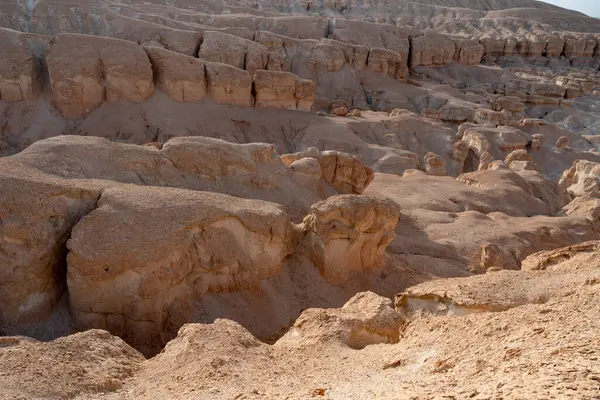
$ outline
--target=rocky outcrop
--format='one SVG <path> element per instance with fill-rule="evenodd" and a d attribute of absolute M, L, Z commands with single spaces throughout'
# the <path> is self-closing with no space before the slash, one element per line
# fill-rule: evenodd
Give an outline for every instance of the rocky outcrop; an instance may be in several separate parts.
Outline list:
<path fill-rule="evenodd" d="M 372 271 L 382 266 L 385 249 L 395 236 L 394 231 L 400 215 L 399 205 L 388 199 L 384 199 L 367 196 L 347 195 L 339 195 L 317 203 L 311 207 L 312 213 L 305 218 L 302 224 L 302 233 L 301 245 L 302 253 L 306 256 L 318 267 L 325 278 L 333 282 L 343 282 L 350 278 L 352 274 L 362 271 Z"/>
<path fill-rule="evenodd" d="M 374 175 L 372 170 L 363 163 L 358 157 L 337 151 L 322 151 L 318 159 L 319 163 L 323 172 L 323 178 L 341 193 L 355 193 L 360 195 L 364 190 L 373 179 Z"/>
<path fill-rule="evenodd" d="M 595 240 L 581 243 L 553 250 L 537 252 L 528 256 L 522 263 L 521 270 L 574 270 L 584 268 L 599 268 L 597 255 L 600 250 L 600 241 Z"/>
<path fill-rule="evenodd" d="M 445 176 L 447 175 L 446 165 L 446 161 L 440 156 L 432 152 L 428 152 L 424 157 L 425 165 L 425 170 L 428 175 Z"/>
<path fill-rule="evenodd" d="M 66 269 L 64 258 L 66 251 L 65 244 L 73 227 L 80 219 L 94 208 L 100 192 L 93 190 L 86 190 L 59 180 L 50 180 L 38 173 L 33 173 L 17 163 L 0 167 L 0 232 L 0 306 L 0 326 L 6 329 L 16 325 L 35 322 L 47 318 L 65 289 L 64 276 Z"/>
<path fill-rule="evenodd" d="M 428 32 L 421 36 L 411 38 L 411 52 L 410 67 L 424 66 L 431 67 L 438 67 L 450 64 L 454 58 L 456 50 L 456 44 L 450 39 L 442 35 Z M 463 58 L 466 59 L 466 52 Z"/>
<path fill-rule="evenodd" d="M 152 46 L 145 48 L 155 72 L 156 86 L 167 94 L 174 100 L 182 102 L 195 102 L 202 101 L 207 96 L 206 85 L 205 64 L 201 60 L 156 47 Z"/>
<path fill-rule="evenodd" d="M 38 97 L 40 90 L 38 71 L 38 64 L 37 60 L 31 52 L 28 44 L 23 34 L 8 29 L 0 28 L 0 45 L 3 55 L 0 59 L 0 100 L 8 102 L 13 102 L 34 100 Z"/>
<path fill-rule="evenodd" d="M 124 100 L 141 103 L 153 94 L 154 88 L 152 67 L 143 48 L 131 42 L 116 39 L 73 34 L 60 34 L 51 41 L 51 49 L 47 59 L 53 102 L 56 108 L 67 118 L 81 117 L 97 107 L 104 101 L 113 102 Z M 78 54 L 73 58 L 71 54 Z"/>
<path fill-rule="evenodd" d="M 369 53 L 367 63 L 367 68 L 374 72 L 383 74 L 399 80 L 405 79 L 409 73 L 407 61 L 401 54 L 393 50 L 380 48 L 372 48 Z"/>
<path fill-rule="evenodd" d="M 454 55 L 454 60 L 461 64 L 466 65 L 476 65 L 480 63 L 483 56 L 485 50 L 484 46 L 475 40 L 463 39 L 453 39 L 456 47 L 456 51 Z"/>
<path fill-rule="evenodd" d="M 585 195 L 591 193 L 595 193 L 600 191 L 600 164 L 591 161 L 583 160 L 576 160 L 573 164 L 573 166 L 564 172 L 559 182 L 560 185 L 564 186 L 573 198 Z"/>
<path fill-rule="evenodd" d="M 199 51 L 199 58 L 209 61 L 226 64 L 248 71 L 252 75 L 255 71 L 267 68 L 269 52 L 267 48 L 256 42 L 232 35 L 216 31 L 208 31 L 204 33 L 204 38 Z"/>
<path fill-rule="evenodd" d="M 315 97 L 315 86 L 312 81 L 302 80 L 292 73 L 275 71 L 259 70 L 254 75 L 254 90 L 256 98 L 255 107 L 273 107 L 293 110 L 298 109 L 305 111 L 310 111 Z"/>
<path fill-rule="evenodd" d="M 309 309 L 303 312 L 284 336 L 276 342 L 275 347 L 291 347 L 318 346 L 327 345 L 346 346 L 357 350 L 373 344 L 398 343 L 404 320 L 394 308 L 391 300 L 377 295 L 371 292 L 363 292 L 355 295 L 340 309 Z"/>
<path fill-rule="evenodd" d="M 193 301 L 208 292 L 228 291 L 250 286 L 280 271 L 283 259 L 291 252 L 291 225 L 286 214 L 278 205 L 261 201 L 240 199 L 221 194 L 177 189 L 135 186 L 123 186 L 105 190 L 100 198 L 96 209 L 86 216 L 74 229 L 67 245 L 69 249 L 67 283 L 69 288 L 71 312 L 78 326 L 102 328 L 120 336 L 146 354 L 165 343 L 179 326 L 191 316 Z"/>
<path fill-rule="evenodd" d="M 249 107 L 254 106 L 254 99 L 252 95 L 252 75 L 247 71 L 226 64 L 216 63 L 206 63 L 205 65 L 208 94 L 215 103 L 222 104 L 230 104 L 238 106 Z"/>

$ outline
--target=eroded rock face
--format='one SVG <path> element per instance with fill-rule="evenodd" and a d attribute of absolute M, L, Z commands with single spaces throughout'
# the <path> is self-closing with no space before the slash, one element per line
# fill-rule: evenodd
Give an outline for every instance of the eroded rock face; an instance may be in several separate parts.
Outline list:
<path fill-rule="evenodd" d="M 288 72 L 279 72 L 275 71 L 259 70 L 254 75 L 254 88 L 256 95 L 256 107 L 273 107 L 285 109 L 296 109 L 297 101 L 295 96 L 297 76 Z"/>
<path fill-rule="evenodd" d="M 301 248 L 306 250 L 306 254 L 327 279 L 334 282 L 342 282 L 349 278 L 354 272 L 374 270 L 382 265 L 385 248 L 395 238 L 394 229 L 400 216 L 400 211 L 398 205 L 389 199 L 383 199 L 369 196 L 347 195 L 338 195 L 312 205 L 312 213 L 305 218 L 302 225 L 303 235 Z"/>
<path fill-rule="evenodd" d="M 400 338 L 400 333 L 404 320 L 394 308 L 391 300 L 377 295 L 371 292 L 363 292 L 355 295 L 340 309 L 309 309 L 303 312 L 290 329 L 274 346 L 279 347 L 296 347 L 332 344 L 340 346 L 345 346 L 355 349 L 362 349 L 370 344 L 397 343 Z"/>
<path fill-rule="evenodd" d="M 79 118 L 97 107 L 104 101 L 113 102 L 121 100 L 128 100 L 134 102 L 142 102 L 153 94 L 154 88 L 152 67 L 143 48 L 134 43 L 122 40 L 102 37 L 73 34 L 60 34 L 51 41 L 51 48 L 47 60 L 53 102 L 56 108 L 67 118 Z M 78 57 L 71 57 L 75 52 Z"/>
<path fill-rule="evenodd" d="M 411 67 L 423 66 L 434 67 L 438 67 L 450 64 L 453 61 L 456 50 L 456 45 L 452 40 L 442 35 L 427 32 L 425 35 L 416 37 L 411 39 L 411 58 L 410 63 Z M 465 53 L 463 57 L 464 62 L 468 62 L 469 56 Z"/>
<path fill-rule="evenodd" d="M 425 164 L 425 169 L 428 175 L 446 176 L 447 174 L 446 165 L 446 161 L 441 157 L 435 153 L 429 152 L 424 156 Z"/>
<path fill-rule="evenodd" d="M 207 95 L 206 88 L 205 64 L 201 60 L 163 49 L 153 46 L 145 48 L 156 74 L 156 85 L 174 100 L 184 102 L 195 102 L 203 100 Z"/>
<path fill-rule="evenodd" d="M 571 168 L 565 171 L 560 179 L 559 183 L 565 187 L 573 198 L 600 191 L 600 164 L 591 161 L 583 160 L 576 160 Z"/>
<path fill-rule="evenodd" d="M 600 241 L 595 240 L 582 243 L 547 251 L 542 251 L 529 255 L 522 263 L 521 270 L 564 270 L 570 270 L 599 268 L 600 266 L 597 255 L 600 250 Z"/>
<path fill-rule="evenodd" d="M 98 207 L 77 224 L 68 243 L 68 283 L 72 315 L 80 328 L 102 328 L 120 336 L 146 354 L 158 350 L 193 313 L 193 301 L 208 292 L 228 291 L 250 286 L 269 276 L 279 272 L 284 258 L 292 252 L 291 241 L 292 227 L 286 213 L 277 205 L 267 202 L 241 199 L 215 193 L 199 192 L 176 189 L 134 186 L 122 186 L 105 190 L 99 200 Z"/>
<path fill-rule="evenodd" d="M 323 174 L 324 179 L 334 187 L 341 193 L 355 193 L 360 195 L 364 190 L 373 179 L 374 175 L 372 170 L 363 163 L 358 157 L 345 153 L 337 151 L 325 151 L 320 153 L 319 161 Z"/>
<path fill-rule="evenodd" d="M 247 71 L 226 64 L 218 63 L 208 62 L 205 64 L 208 93 L 214 102 L 221 104 L 229 104 L 248 107 L 253 106 L 254 100 L 252 93 L 252 75 Z"/>
<path fill-rule="evenodd" d="M 199 57 L 208 61 L 227 64 L 240 69 L 246 69 L 252 76 L 256 70 L 266 69 L 269 54 L 268 49 L 260 44 L 256 42 L 222 32 L 214 31 L 205 31 L 203 41 L 199 51 Z"/>
<path fill-rule="evenodd" d="M 0 58 L 0 100 L 10 102 L 33 100 L 38 97 L 40 89 L 38 79 L 38 68 L 37 61 L 31 52 L 23 34 L 9 29 L 0 28 L 0 46 L 3 55 Z"/>
<path fill-rule="evenodd" d="M 82 217 L 94 208 L 99 195 L 98 191 L 82 189 L 58 180 L 48 180 L 38 175 L 27 172 L 19 164 L 0 169 L 0 298 L 0 325 L 6 328 L 15 325 L 39 321 L 49 316 L 52 309 L 64 291 L 64 275 L 66 271 L 64 260 L 66 252 L 65 244 L 72 228 Z"/>

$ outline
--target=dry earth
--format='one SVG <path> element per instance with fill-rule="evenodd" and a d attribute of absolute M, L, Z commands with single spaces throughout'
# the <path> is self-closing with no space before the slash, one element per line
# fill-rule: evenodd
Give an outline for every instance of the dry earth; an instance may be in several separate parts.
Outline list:
<path fill-rule="evenodd" d="M 274 2 L 270 0 L 5 0 L 0 3 L 0 399 L 600 399 L 600 20 L 534 0 L 435 0 Z"/>

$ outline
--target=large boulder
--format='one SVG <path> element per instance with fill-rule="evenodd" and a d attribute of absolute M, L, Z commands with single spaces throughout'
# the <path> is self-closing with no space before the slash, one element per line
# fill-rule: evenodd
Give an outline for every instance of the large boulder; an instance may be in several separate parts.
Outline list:
<path fill-rule="evenodd" d="M 0 47 L 2 50 L 2 57 L 0 57 L 0 100 L 8 102 L 14 102 L 28 100 L 34 100 L 39 95 L 40 87 L 38 80 L 38 64 L 36 59 L 31 52 L 28 44 L 24 35 L 19 32 L 13 31 L 8 29 L 0 28 Z"/>
<path fill-rule="evenodd" d="M 312 213 L 305 218 L 302 225 L 303 237 L 299 249 L 301 254 L 308 257 L 319 269 L 324 277 L 333 282 L 342 282 L 351 277 L 353 273 L 364 271 L 372 271 L 382 266 L 385 249 L 395 236 L 394 230 L 400 216 L 400 207 L 391 200 L 362 195 L 338 195 L 312 205 Z"/>
<path fill-rule="evenodd" d="M 101 328 L 121 337 L 148 355 L 160 349 L 192 315 L 194 301 L 208 292 L 229 291 L 254 285 L 261 280 L 279 272 L 285 257 L 292 252 L 292 226 L 287 215 L 279 205 L 262 201 L 242 199 L 216 193 L 133 185 L 109 188 L 103 192 L 94 211 L 89 214 L 74 228 L 67 245 L 69 249 L 67 282 L 70 295 L 70 308 L 76 324 L 80 329 Z"/>
<path fill-rule="evenodd" d="M 364 190 L 373 179 L 374 175 L 373 171 L 362 162 L 358 157 L 339 151 L 325 151 L 320 153 L 318 160 L 323 172 L 323 178 L 341 193 L 358 194 L 362 193 Z"/>
<path fill-rule="evenodd" d="M 400 334 L 404 321 L 400 314 L 394 308 L 391 300 L 371 292 L 363 292 L 355 295 L 340 309 L 309 309 L 303 312 L 288 331 L 274 346 L 279 347 L 294 347 L 327 345 L 346 346 L 357 350 L 373 344 L 390 344 L 397 343 L 400 339 Z"/>
<path fill-rule="evenodd" d="M 60 34 L 51 41 L 50 50 L 47 59 L 53 102 L 56 108 L 67 118 L 81 117 L 100 105 L 105 100 L 111 102 L 125 100 L 141 103 L 153 94 L 154 88 L 152 67 L 146 53 L 141 46 L 131 42 L 111 38 L 73 34 Z"/>
<path fill-rule="evenodd" d="M 205 65 L 201 60 L 157 47 L 152 46 L 145 48 L 154 69 L 156 76 L 156 85 L 174 100 L 182 102 L 195 102 L 203 100 L 206 96 L 206 86 Z"/>
<path fill-rule="evenodd" d="M 585 195 L 591 193 L 595 193 L 600 191 L 600 164 L 598 163 L 586 160 L 576 160 L 573 164 L 573 166 L 564 172 L 559 182 L 559 183 L 565 187 L 573 198 Z"/>

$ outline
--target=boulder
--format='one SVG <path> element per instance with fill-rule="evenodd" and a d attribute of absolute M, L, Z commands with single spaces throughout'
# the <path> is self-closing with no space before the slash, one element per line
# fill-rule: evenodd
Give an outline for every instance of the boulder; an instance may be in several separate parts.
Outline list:
<path fill-rule="evenodd" d="M 226 64 L 206 62 L 205 66 L 208 94 L 215 103 L 250 107 L 255 103 L 252 94 L 252 75 L 247 71 Z"/>
<path fill-rule="evenodd" d="M 481 257 L 480 266 L 483 271 L 488 271 L 491 269 L 503 269 L 502 253 L 498 245 L 493 243 L 484 243 L 481 248 Z"/>
<path fill-rule="evenodd" d="M 435 67 L 439 67 L 447 65 L 453 61 L 456 50 L 456 45 L 452 40 L 445 36 L 439 34 L 427 32 L 425 35 L 411 38 L 411 56 L 410 63 L 411 69 L 418 66 Z"/>
<path fill-rule="evenodd" d="M 255 107 L 271 107 L 294 110 L 297 106 L 297 101 L 295 96 L 297 76 L 288 72 L 284 72 L 261 70 L 254 72 L 254 81 L 255 103 Z"/>
<path fill-rule="evenodd" d="M 400 339 L 400 332 L 405 321 L 394 308 L 391 300 L 371 292 L 363 292 L 355 295 L 340 309 L 308 309 L 303 312 L 284 336 L 276 342 L 275 347 L 286 347 L 319 346 L 326 345 L 345 346 L 358 350 L 373 344 L 390 344 L 397 343 Z"/>
<path fill-rule="evenodd" d="M 513 121 L 513 117 L 511 113 L 507 111 L 495 111 L 488 109 L 481 108 L 477 109 L 475 114 L 474 121 L 480 124 L 505 125 L 511 125 Z"/>
<path fill-rule="evenodd" d="M 36 99 L 40 91 L 40 86 L 38 80 L 38 63 L 35 57 L 31 52 L 28 44 L 23 34 L 9 29 L 0 28 L 0 46 L 3 55 L 0 58 L 0 100 L 7 102 L 28 101 Z"/>
<path fill-rule="evenodd" d="M 533 151 L 539 151 L 541 148 L 545 140 L 545 136 L 542 134 L 537 133 L 539 134 L 533 134 L 532 137 L 531 143 L 531 147 Z"/>
<path fill-rule="evenodd" d="M 145 354 L 152 354 L 160 349 L 192 315 L 195 301 L 208 292 L 228 291 L 251 286 L 280 271 L 283 259 L 292 252 L 291 242 L 292 227 L 287 215 L 279 205 L 258 200 L 247 200 L 216 193 L 133 185 L 115 187 L 104 190 L 95 209 L 74 228 L 67 245 L 69 249 L 67 283 L 69 288 L 71 313 L 79 329 L 101 328 L 121 337 Z"/>
<path fill-rule="evenodd" d="M 532 161 L 532 157 L 531 156 L 526 150 L 522 149 L 516 149 L 518 150 L 514 150 L 507 155 L 504 161 L 504 163 L 510 166 L 510 164 L 514 161 Z"/>
<path fill-rule="evenodd" d="M 399 206 L 391 200 L 363 195 L 338 195 L 317 203 L 311 207 L 311 214 L 305 217 L 301 226 L 302 232 L 302 241 L 299 247 L 300 253 L 308 257 L 327 280 L 336 283 L 344 282 L 357 272 L 376 270 L 383 265 L 385 249 L 395 236 L 394 230 L 400 216 Z"/>
<path fill-rule="evenodd" d="M 205 65 L 201 60 L 157 47 L 144 47 L 147 53 L 151 62 L 155 72 L 156 86 L 165 92 L 172 100 L 183 102 L 197 102 L 202 100 L 207 96 L 206 87 Z"/>
<path fill-rule="evenodd" d="M 440 156 L 432 152 L 428 152 L 424 157 L 425 165 L 425 170 L 428 175 L 445 176 L 447 175 L 446 165 L 446 161 Z"/>
<path fill-rule="evenodd" d="M 576 160 L 573 164 L 573 166 L 564 172 L 560 179 L 559 184 L 566 188 L 569 193 L 573 198 L 585 195 L 591 193 L 595 193 L 600 191 L 600 164 L 591 161 L 583 160 Z"/>
<path fill-rule="evenodd" d="M 208 31 L 204 33 L 204 38 L 199 51 L 199 57 L 207 61 L 227 64 L 240 69 L 245 69 L 252 75 L 256 70 L 265 69 L 267 65 L 269 52 L 267 48 L 256 42 L 222 32 L 214 31 Z"/>
<path fill-rule="evenodd" d="M 141 46 L 131 42 L 112 38 L 74 34 L 60 34 L 51 41 L 47 62 L 52 92 L 52 99 L 56 108 L 67 118 L 76 118 L 81 117 L 100 105 L 105 100 L 111 102 L 125 100 L 141 103 L 153 94 L 154 88 L 152 67 L 146 53 Z M 77 53 L 77 58 L 71 55 Z"/>
<path fill-rule="evenodd" d="M 519 97 L 513 96 L 500 96 L 494 103 L 500 107 L 495 111 L 500 111 L 505 110 L 514 113 L 522 113 L 525 109 L 525 105 Z"/>
<path fill-rule="evenodd" d="M 358 157 L 339 151 L 322 151 L 318 159 L 323 173 L 323 178 L 341 193 L 352 194 L 361 194 L 373 179 L 374 175 L 373 171 L 362 162 Z"/>
<path fill-rule="evenodd" d="M 569 137 L 567 136 L 562 136 L 558 138 L 555 144 L 556 149 L 564 149 L 568 147 L 569 147 Z"/>

